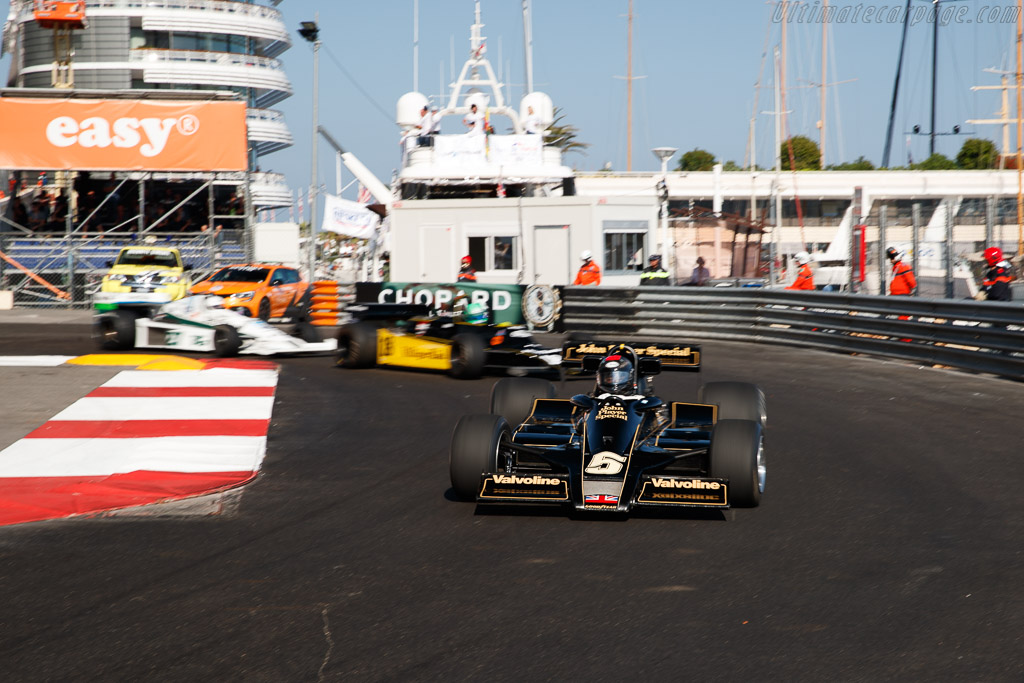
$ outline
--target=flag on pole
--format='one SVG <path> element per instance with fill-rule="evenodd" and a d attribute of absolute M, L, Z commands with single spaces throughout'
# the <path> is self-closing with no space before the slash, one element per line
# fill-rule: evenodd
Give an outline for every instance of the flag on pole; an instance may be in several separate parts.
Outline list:
<path fill-rule="evenodd" d="M 358 188 L 357 203 L 365 205 L 366 204 L 370 204 L 372 201 L 372 196 L 368 189 L 361 183 L 359 183 Z"/>
<path fill-rule="evenodd" d="M 304 209 L 305 204 L 303 192 L 301 190 L 297 193 L 298 197 L 297 201 L 298 203 L 298 217 L 301 222 L 305 214 Z"/>
<path fill-rule="evenodd" d="M 328 231 L 347 236 L 363 239 L 371 238 L 375 235 L 379 222 L 378 215 L 363 205 L 327 193 L 324 195 L 325 201 L 325 209 L 321 229 L 324 233 Z"/>

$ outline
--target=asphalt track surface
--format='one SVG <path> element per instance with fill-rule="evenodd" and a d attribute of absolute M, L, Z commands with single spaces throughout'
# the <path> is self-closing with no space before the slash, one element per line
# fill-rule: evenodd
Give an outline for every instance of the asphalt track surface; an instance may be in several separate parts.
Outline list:
<path fill-rule="evenodd" d="M 263 472 L 245 491 L 236 510 L 205 517 L 74 519 L 0 528 L 0 670 L 4 681 L 407 681 L 411 680 L 1020 681 L 1024 678 L 1024 530 L 1019 416 L 1024 412 L 1024 386 L 1018 383 L 859 357 L 735 343 L 705 344 L 704 373 L 659 376 L 658 393 L 672 399 L 692 398 L 700 380 L 742 379 L 760 383 L 768 395 L 768 482 L 759 509 L 614 519 L 573 517 L 552 511 L 488 511 L 449 499 L 447 453 L 451 430 L 461 413 L 485 411 L 493 378 L 464 383 L 429 373 L 335 370 L 325 357 L 284 359 Z M 86 326 L 0 325 L 0 354 L 85 353 L 91 350 Z M 563 396 L 588 388 L 578 381 L 561 388 Z"/>

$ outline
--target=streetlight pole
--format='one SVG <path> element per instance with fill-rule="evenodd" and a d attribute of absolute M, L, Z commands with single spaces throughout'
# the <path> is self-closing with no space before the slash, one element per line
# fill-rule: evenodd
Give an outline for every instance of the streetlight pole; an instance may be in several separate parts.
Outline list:
<path fill-rule="evenodd" d="M 301 22 L 300 35 L 313 45 L 313 95 L 312 118 L 311 179 L 309 194 L 310 214 L 310 220 L 308 242 L 308 266 L 310 283 L 315 279 L 317 216 L 317 200 L 318 190 L 317 167 L 318 127 L 318 55 L 321 42 L 318 37 L 318 11 L 313 22 Z"/>
<path fill-rule="evenodd" d="M 660 251 L 664 262 L 673 282 L 675 278 L 675 256 L 669 240 L 668 229 L 668 206 L 669 194 L 667 186 L 667 163 L 677 151 L 677 148 L 665 147 L 652 148 L 652 153 L 661 161 L 661 178 L 657 185 L 660 202 Z"/>

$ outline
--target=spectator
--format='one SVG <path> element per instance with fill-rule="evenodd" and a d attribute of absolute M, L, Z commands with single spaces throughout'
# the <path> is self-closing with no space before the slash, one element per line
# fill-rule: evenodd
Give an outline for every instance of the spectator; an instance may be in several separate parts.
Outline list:
<path fill-rule="evenodd" d="M 581 259 L 583 263 L 573 283 L 575 285 L 600 285 L 601 281 L 601 273 L 600 269 L 592 259 L 592 252 L 589 250 L 584 250 L 581 254 Z"/>
<path fill-rule="evenodd" d="M 905 254 L 893 247 L 889 247 L 886 252 L 887 256 L 892 263 L 892 280 L 890 284 L 890 295 L 895 296 L 908 296 L 913 294 L 917 287 L 916 279 L 911 267 L 903 262 Z"/>
<path fill-rule="evenodd" d="M 813 274 L 809 265 L 810 259 L 809 253 L 805 251 L 801 251 L 795 255 L 795 261 L 800 266 L 796 278 L 793 283 L 785 288 L 788 290 L 814 290 Z"/>
<path fill-rule="evenodd" d="M 463 122 L 469 129 L 468 134 L 473 135 L 481 135 L 485 132 L 484 127 L 485 123 L 483 115 L 478 112 L 478 108 L 476 104 L 472 104 L 470 108 L 470 112 L 464 117 Z"/>
<path fill-rule="evenodd" d="M 534 111 L 533 106 L 528 106 L 528 112 L 523 122 L 523 127 L 526 134 L 540 134 L 542 125 L 539 116 Z"/>
<path fill-rule="evenodd" d="M 1000 301 L 1012 301 L 1012 293 L 1009 284 L 1014 278 L 1010 263 L 1004 259 L 1002 250 L 997 247 L 988 247 L 983 253 L 988 266 L 987 271 L 982 282 L 981 291 L 984 295 L 985 300 Z"/>
<path fill-rule="evenodd" d="M 457 276 L 457 282 L 477 282 L 477 277 L 476 272 L 472 265 L 472 259 L 468 254 L 461 259 L 460 269 Z"/>
<path fill-rule="evenodd" d="M 431 127 L 429 131 L 429 135 L 440 135 L 441 118 L 438 107 L 434 105 L 431 109 L 431 116 L 432 118 Z"/>
<path fill-rule="evenodd" d="M 690 286 L 705 286 L 710 278 L 709 270 L 705 266 L 705 261 L 703 257 L 699 256 L 696 260 L 696 264 L 691 274 L 691 277 L 687 284 Z"/>
<path fill-rule="evenodd" d="M 419 123 L 414 129 L 417 136 L 417 145 L 423 147 L 432 146 L 433 141 L 429 136 L 433 128 L 433 116 L 425 104 L 420 111 L 421 118 Z"/>
<path fill-rule="evenodd" d="M 652 254 L 649 258 L 649 266 L 643 270 L 640 277 L 640 284 L 643 286 L 666 286 L 671 284 L 669 280 L 669 274 L 662 265 L 661 256 L 658 254 Z"/>

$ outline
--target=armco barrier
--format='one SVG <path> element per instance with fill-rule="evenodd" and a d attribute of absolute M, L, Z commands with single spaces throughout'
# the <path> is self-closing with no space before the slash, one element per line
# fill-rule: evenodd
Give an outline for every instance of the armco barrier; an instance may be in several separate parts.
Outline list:
<path fill-rule="evenodd" d="M 834 351 L 890 357 L 922 364 L 948 366 L 1024 380 L 1024 304 L 836 294 L 822 292 L 804 293 L 753 288 L 646 288 L 566 287 L 563 293 L 563 321 L 568 332 L 599 336 L 652 339 L 701 339 L 775 343 Z"/>

